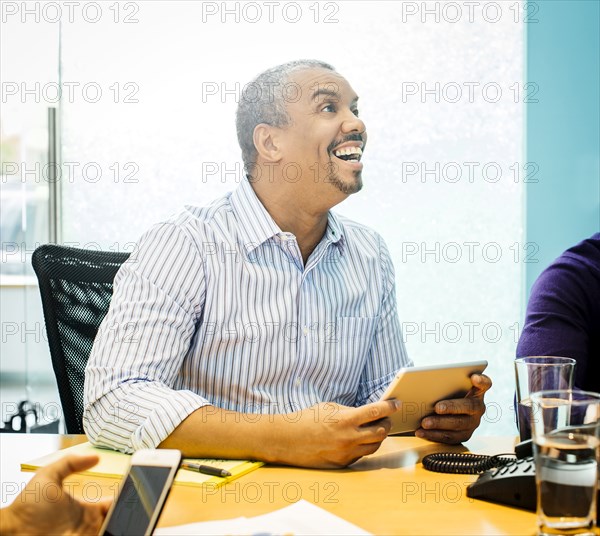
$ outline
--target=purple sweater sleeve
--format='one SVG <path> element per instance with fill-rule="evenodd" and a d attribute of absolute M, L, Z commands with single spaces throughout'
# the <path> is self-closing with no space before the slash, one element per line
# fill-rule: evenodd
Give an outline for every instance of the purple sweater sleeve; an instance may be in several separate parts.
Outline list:
<path fill-rule="evenodd" d="M 571 357 L 577 360 L 575 375 L 575 385 L 579 388 L 587 390 L 600 391 L 600 232 L 566 251 L 541 274 L 533 286 L 527 309 L 525 325 L 517 347 L 517 356 L 549 355 Z"/>

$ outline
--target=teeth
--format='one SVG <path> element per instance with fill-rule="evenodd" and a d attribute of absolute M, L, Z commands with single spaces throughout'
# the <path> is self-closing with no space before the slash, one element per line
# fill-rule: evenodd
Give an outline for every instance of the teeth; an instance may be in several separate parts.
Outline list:
<path fill-rule="evenodd" d="M 337 156 L 342 156 L 355 155 L 362 156 L 362 151 L 360 147 L 348 147 L 340 149 L 334 151 L 334 155 Z"/>

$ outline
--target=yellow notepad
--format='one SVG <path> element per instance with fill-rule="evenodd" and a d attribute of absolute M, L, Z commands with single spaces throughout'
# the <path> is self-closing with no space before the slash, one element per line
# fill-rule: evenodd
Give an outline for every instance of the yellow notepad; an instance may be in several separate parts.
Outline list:
<path fill-rule="evenodd" d="M 85 442 L 21 464 L 21 471 L 34 471 L 41 467 L 53 462 L 68 454 L 88 455 L 93 454 L 99 456 L 99 462 L 93 467 L 80 473 L 86 475 L 121 478 L 126 474 L 130 464 L 131 455 L 125 454 L 111 450 L 96 448 L 89 443 Z M 186 461 L 208 465 L 225 469 L 232 474 L 228 477 L 217 477 L 183 469 L 179 470 L 174 481 L 175 485 L 218 487 L 262 466 L 263 462 L 240 460 L 186 459 Z"/>

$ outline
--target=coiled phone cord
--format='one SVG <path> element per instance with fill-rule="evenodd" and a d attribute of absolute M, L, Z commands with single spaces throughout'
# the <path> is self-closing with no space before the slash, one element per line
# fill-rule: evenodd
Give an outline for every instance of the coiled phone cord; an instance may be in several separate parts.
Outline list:
<path fill-rule="evenodd" d="M 501 466 L 514 461 L 514 457 L 508 458 L 504 456 L 515 456 L 511 453 L 501 454 L 492 456 L 467 453 L 458 453 L 440 452 L 427 455 L 422 459 L 423 467 L 428 470 L 436 472 L 460 474 L 478 474 L 492 468 Z"/>

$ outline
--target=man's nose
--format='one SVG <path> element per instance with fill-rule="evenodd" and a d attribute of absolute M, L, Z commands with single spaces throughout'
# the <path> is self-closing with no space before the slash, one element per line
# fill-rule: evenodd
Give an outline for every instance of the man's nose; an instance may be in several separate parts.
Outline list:
<path fill-rule="evenodd" d="M 342 127 L 343 132 L 351 132 L 355 131 L 361 133 L 365 132 L 366 127 L 363 121 L 351 111 L 347 111 Z"/>

